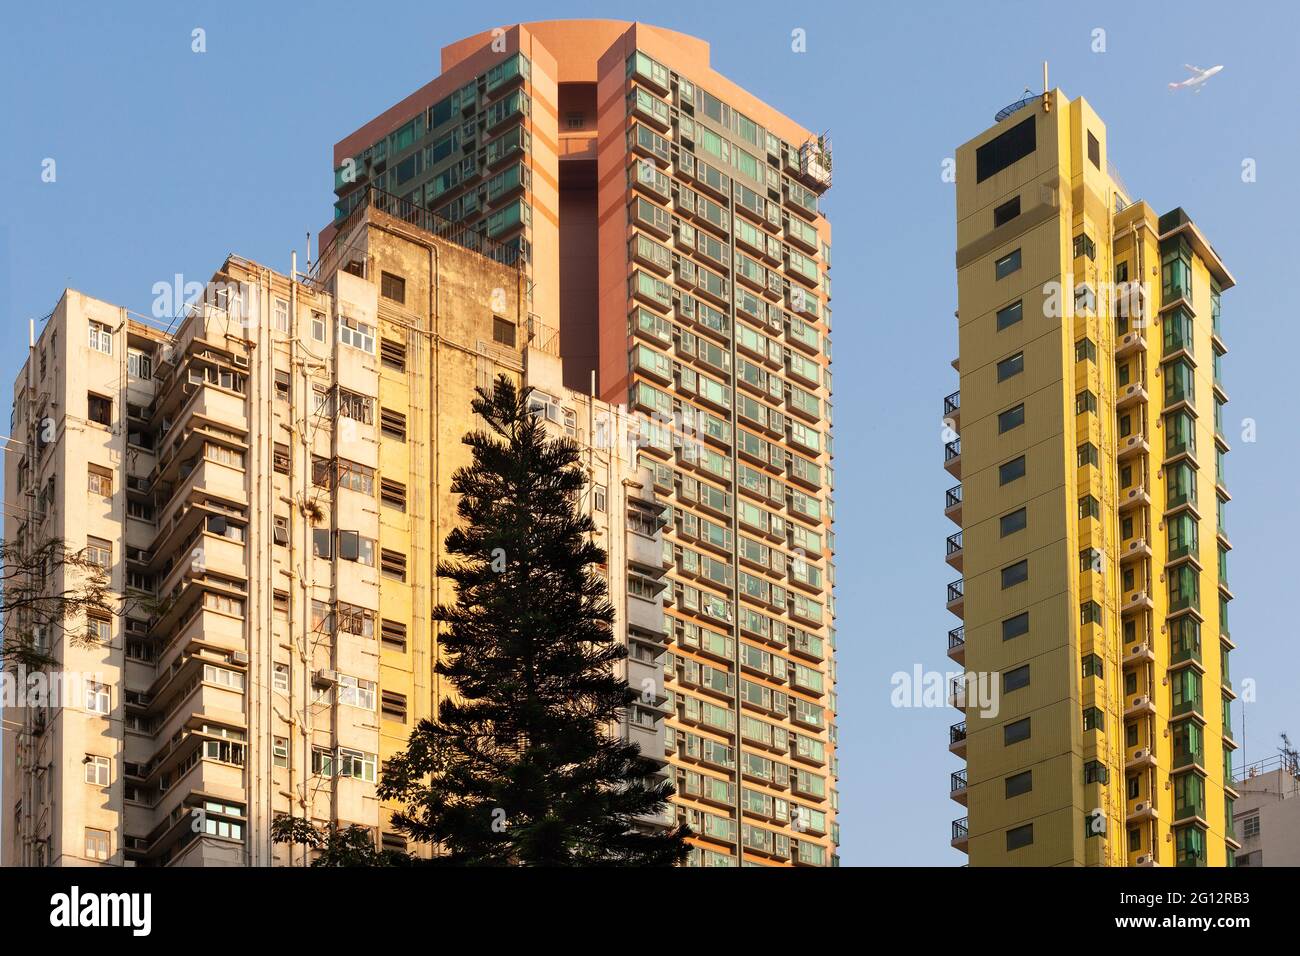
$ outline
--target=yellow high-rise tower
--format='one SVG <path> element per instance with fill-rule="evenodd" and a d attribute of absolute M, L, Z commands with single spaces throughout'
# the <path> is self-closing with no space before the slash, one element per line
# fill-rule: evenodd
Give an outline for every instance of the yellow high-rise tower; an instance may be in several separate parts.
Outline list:
<path fill-rule="evenodd" d="M 1087 102 L 1052 89 L 1000 111 L 996 124 L 957 150 L 957 252 L 960 391 L 944 400 L 944 415 L 955 434 L 945 448 L 945 468 L 962 483 L 946 492 L 945 512 L 962 529 L 948 539 L 948 561 L 963 577 L 948 586 L 948 606 L 962 621 L 949 635 L 949 655 L 966 669 L 952 696 L 965 715 L 950 731 L 950 749 L 967 764 L 952 776 L 951 795 L 969 814 L 953 823 L 952 844 L 968 852 L 973 865 L 1224 866 L 1233 863 L 1231 686 L 1226 559 L 1223 406 L 1227 398 L 1220 381 L 1220 294 L 1235 283 L 1218 255 L 1181 208 L 1160 216 L 1128 192 L 1109 163 L 1106 128 Z"/>

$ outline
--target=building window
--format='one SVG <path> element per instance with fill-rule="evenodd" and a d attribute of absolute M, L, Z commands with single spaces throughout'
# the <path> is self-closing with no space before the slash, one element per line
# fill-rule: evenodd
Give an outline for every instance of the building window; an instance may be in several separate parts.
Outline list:
<path fill-rule="evenodd" d="M 407 720 L 407 699 L 405 695 L 390 691 L 383 691 L 382 696 L 382 713 L 383 717 L 405 724 Z"/>
<path fill-rule="evenodd" d="M 1088 130 L 1087 137 L 1088 158 L 1097 169 L 1101 169 L 1100 158 L 1100 145 L 1098 140 L 1092 132 Z"/>
<path fill-rule="evenodd" d="M 1002 589 L 1007 589 L 1027 580 L 1028 576 L 1028 567 L 1027 560 L 1022 560 L 1001 569 L 1001 583 Z"/>
<path fill-rule="evenodd" d="M 1006 432 L 1022 425 L 1025 420 L 1025 411 L 1023 403 L 1022 403 L 999 414 L 998 419 L 998 430 L 1000 434 Z"/>
<path fill-rule="evenodd" d="M 1100 518 L 1098 499 L 1091 495 L 1085 495 L 1079 499 L 1078 506 L 1078 516 L 1080 520 L 1085 520 L 1089 518 Z M 1129 535 L 1124 535 L 1124 537 L 1129 537 Z"/>
<path fill-rule="evenodd" d="M 1021 268 L 1021 250 L 1017 249 L 995 261 L 995 279 L 999 280 L 1017 271 Z"/>
<path fill-rule="evenodd" d="M 1023 529 L 1026 527 L 1027 520 L 1026 516 L 1027 512 L 1025 508 L 1021 508 L 1000 518 L 1000 528 L 1001 536 L 1004 537 Z"/>
<path fill-rule="evenodd" d="M 288 333 L 290 330 L 289 302 L 283 299 L 278 298 L 274 300 L 274 319 L 275 329 L 280 332 Z"/>
<path fill-rule="evenodd" d="M 111 571 L 113 562 L 112 553 L 112 543 L 106 540 L 92 537 L 88 537 L 86 547 L 82 553 L 86 561 L 107 571 Z"/>
<path fill-rule="evenodd" d="M 340 343 L 371 355 L 375 354 L 375 332 L 374 327 L 368 324 L 346 316 L 340 316 L 338 323 L 338 338 Z"/>
<path fill-rule="evenodd" d="M 996 314 L 996 327 L 998 332 L 1021 321 L 1023 317 L 1023 312 L 1022 301 L 1018 301 L 1001 309 Z"/>
<path fill-rule="evenodd" d="M 1036 147 L 1036 135 L 1035 118 L 1031 116 L 992 139 L 976 149 L 976 181 L 981 182 L 1033 152 Z"/>
<path fill-rule="evenodd" d="M 385 271 L 381 275 L 381 295 L 385 298 L 404 304 L 405 300 L 405 279 Z"/>
<path fill-rule="evenodd" d="M 1008 851 L 1013 850 L 1033 844 L 1033 824 L 1029 823 L 1006 831 L 1006 847 Z"/>
<path fill-rule="evenodd" d="M 273 689 L 278 692 L 289 694 L 290 682 L 290 669 L 288 664 L 280 663 L 273 664 Z"/>
<path fill-rule="evenodd" d="M 1018 195 L 994 208 L 994 228 L 999 227 L 1019 216 L 1021 211 L 1020 200 L 1020 196 Z"/>
<path fill-rule="evenodd" d="M 113 493 L 113 475 L 111 470 L 94 464 L 88 464 L 88 492 L 93 495 L 105 497 L 111 497 Z"/>
<path fill-rule="evenodd" d="M 381 571 L 385 576 L 402 581 L 406 581 L 406 566 L 407 560 L 405 554 L 387 549 L 381 549 Z"/>
<path fill-rule="evenodd" d="M 504 318 L 493 316 L 493 338 L 494 342 L 513 348 L 516 346 L 516 326 Z"/>
<path fill-rule="evenodd" d="M 1077 341 L 1076 344 L 1075 354 L 1076 362 L 1083 361 L 1088 361 L 1095 364 L 1097 360 L 1097 347 L 1091 339 L 1085 338 Z"/>
<path fill-rule="evenodd" d="M 1003 691 L 1007 692 L 1027 686 L 1030 682 L 1030 669 L 1028 664 L 1026 664 L 1007 671 L 1003 673 Z"/>
<path fill-rule="evenodd" d="M 381 642 L 393 650 L 405 652 L 407 648 L 407 629 L 406 624 L 388 619 L 382 619 L 381 624 Z"/>
<path fill-rule="evenodd" d="M 87 403 L 87 416 L 89 421 L 105 426 L 112 426 L 112 403 L 111 399 L 88 392 Z"/>
<path fill-rule="evenodd" d="M 1005 778 L 1005 797 L 1009 798 L 1032 791 L 1032 770 L 1027 770 Z"/>
<path fill-rule="evenodd" d="M 381 407 L 381 430 L 384 435 L 402 443 L 407 440 L 407 419 L 405 414 L 386 408 Z"/>
<path fill-rule="evenodd" d="M 997 381 L 1002 382 L 1009 378 L 1019 374 L 1024 371 L 1024 362 L 1023 351 L 997 362 Z"/>
<path fill-rule="evenodd" d="M 275 767 L 286 768 L 289 766 L 289 742 L 288 738 L 276 736 L 273 739 L 273 763 Z"/>
<path fill-rule="evenodd" d="M 142 351 L 135 349 L 128 349 L 128 375 L 136 379 L 146 381 L 152 379 L 152 360 L 150 356 Z"/>
<path fill-rule="evenodd" d="M 1004 641 L 1028 633 L 1029 627 L 1029 612 L 1025 611 L 1002 621 L 1002 637 Z"/>
<path fill-rule="evenodd" d="M 324 314 L 313 310 L 311 324 L 311 335 L 314 340 L 322 343 L 326 341 L 327 324 Z"/>
<path fill-rule="evenodd" d="M 98 322 L 90 321 L 88 325 L 89 335 L 88 344 L 89 348 L 111 356 L 113 350 L 112 345 L 113 333 L 108 326 Z"/>
<path fill-rule="evenodd" d="M 110 689 L 107 684 L 94 681 L 87 681 L 85 690 L 86 710 L 91 713 L 103 715 L 108 715 L 111 709 L 110 696 Z"/>
<path fill-rule="evenodd" d="M 380 486 L 380 495 L 381 503 L 404 513 L 407 507 L 407 490 L 405 484 L 389 479 L 381 479 Z"/>
<path fill-rule="evenodd" d="M 1261 832 L 1260 818 L 1258 814 L 1244 818 L 1242 822 L 1242 829 L 1243 839 L 1247 840 L 1259 837 Z"/>
<path fill-rule="evenodd" d="M 406 347 L 404 343 L 386 338 L 382 338 L 380 346 L 381 363 L 386 367 L 399 372 L 404 372 L 406 368 Z"/>
<path fill-rule="evenodd" d="M 1026 717 L 1016 721 L 1009 723 L 1004 726 L 1004 745 L 1008 745 L 1029 739 L 1030 735 L 1030 718 Z"/>
<path fill-rule="evenodd" d="M 291 388 L 291 379 L 289 371 L 275 370 L 274 377 L 275 396 L 277 400 L 287 402 L 290 400 Z"/>
<path fill-rule="evenodd" d="M 86 783 L 101 787 L 107 787 L 110 783 L 110 762 L 108 757 L 88 754 L 83 758 L 84 778 Z"/>
<path fill-rule="evenodd" d="M 331 536 L 329 529 L 313 529 L 313 556 L 327 560 L 332 557 Z"/>
<path fill-rule="evenodd" d="M 1024 455 L 1002 464 L 999 468 L 999 484 L 1004 485 L 1025 475 L 1026 467 L 1026 460 Z"/>
<path fill-rule="evenodd" d="M 1090 466 L 1099 466 L 1099 454 L 1098 449 L 1092 442 L 1085 442 L 1077 448 L 1077 464 L 1079 468 Z"/>
<path fill-rule="evenodd" d="M 292 459 L 291 449 L 289 444 L 276 442 L 273 446 L 273 470 L 278 473 L 287 475 L 291 473 Z"/>
<path fill-rule="evenodd" d="M 85 857 L 92 860 L 101 861 L 108 861 L 110 854 L 110 834 L 106 831 L 97 829 L 85 828 L 84 837 Z"/>
<path fill-rule="evenodd" d="M 375 710 L 376 694 L 376 685 L 374 681 L 366 680 L 342 673 L 339 677 L 336 695 L 337 703 L 370 711 Z"/>

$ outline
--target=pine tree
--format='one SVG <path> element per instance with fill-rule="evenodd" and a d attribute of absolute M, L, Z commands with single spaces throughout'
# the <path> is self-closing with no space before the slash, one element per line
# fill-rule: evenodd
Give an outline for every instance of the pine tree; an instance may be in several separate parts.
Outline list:
<path fill-rule="evenodd" d="M 437 721 L 422 721 L 413 731 L 406 750 L 387 763 L 379 794 L 405 805 L 392 819 L 397 830 L 438 848 L 437 862 L 456 865 L 669 865 L 683 861 L 688 851 L 685 828 L 656 833 L 636 830 L 634 817 L 661 812 L 673 791 L 671 783 L 650 779 L 656 764 L 608 731 L 637 694 L 613 670 L 627 649 L 615 640 L 605 582 L 592 568 L 605 562 L 605 552 L 592 541 L 593 522 L 575 506 L 585 482 L 576 441 L 548 438 L 543 422 L 528 411 L 528 394 L 499 376 L 491 393 L 480 388 L 472 406 L 489 428 L 466 436 L 474 462 L 452 476 L 463 526 L 449 533 L 439 572 L 457 584 L 457 602 L 437 608 L 433 617 L 445 624 L 437 669 L 453 686 L 459 698 L 442 700 Z"/>

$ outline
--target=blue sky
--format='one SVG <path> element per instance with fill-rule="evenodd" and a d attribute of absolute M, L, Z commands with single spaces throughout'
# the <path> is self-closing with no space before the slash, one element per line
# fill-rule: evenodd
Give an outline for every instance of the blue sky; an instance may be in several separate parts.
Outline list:
<path fill-rule="evenodd" d="M 835 229 L 834 252 L 841 810 L 844 864 L 954 865 L 965 859 L 947 846 L 948 822 L 964 812 L 947 798 L 948 774 L 961 765 L 946 752 L 946 727 L 958 717 L 950 708 L 893 709 L 889 676 L 916 666 L 947 670 L 943 587 L 953 575 L 941 559 L 950 524 L 942 515 L 941 399 L 955 388 L 954 186 L 941 180 L 942 161 L 992 122 L 993 111 L 1041 84 L 1041 60 L 1050 60 L 1052 84 L 1090 101 L 1108 125 L 1111 157 L 1132 191 L 1162 212 L 1181 204 L 1204 229 L 1239 281 L 1223 304 L 1228 421 L 1232 605 L 1235 683 L 1255 678 L 1258 700 L 1246 706 L 1246 761 L 1270 755 L 1280 730 L 1300 731 L 1293 704 L 1300 690 L 1294 642 L 1295 546 L 1287 529 L 1299 526 L 1295 377 L 1300 333 L 1284 306 L 1293 294 L 1294 250 L 1277 228 L 1300 213 L 1297 42 L 1300 18 L 1292 4 L 994 4 L 940 3 L 874 4 L 534 2 L 481 5 L 391 2 L 382 5 L 245 3 L 27 4 L 9 15 L 0 45 L 1 159 L 8 189 L 0 229 L 0 313 L 9 343 L 0 353 L 0 407 L 7 407 L 31 319 L 48 314 L 66 285 L 147 314 L 154 284 L 176 274 L 203 279 L 232 251 L 287 272 L 291 254 L 331 216 L 331 144 L 436 74 L 441 45 L 481 30 L 522 20 L 591 16 L 649 20 L 711 41 L 714 67 L 806 125 L 833 135 L 836 183 L 824 205 Z M 1167 91 L 1186 63 L 1227 67 L 1200 95 Z M 191 53 L 191 30 L 206 30 L 207 53 Z M 1258 441 L 1241 442 L 1238 421 L 1257 423 Z M 791 30 L 806 30 L 807 53 L 791 52 Z M 56 160 L 57 182 L 40 181 L 45 158 Z M 1242 183 L 1242 162 L 1256 162 L 1257 182 Z M 1092 52 L 1097 28 L 1105 30 L 1106 53 Z"/>

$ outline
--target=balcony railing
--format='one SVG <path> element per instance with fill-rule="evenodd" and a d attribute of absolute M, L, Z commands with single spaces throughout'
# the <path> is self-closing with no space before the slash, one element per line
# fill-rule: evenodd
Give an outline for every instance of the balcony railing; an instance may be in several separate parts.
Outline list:
<path fill-rule="evenodd" d="M 950 774 L 950 793 L 956 793 L 967 789 L 967 771 L 965 768 Z"/>
<path fill-rule="evenodd" d="M 959 438 L 945 444 L 944 448 L 945 462 L 949 461 L 960 456 L 961 452 L 961 440 Z"/>
<path fill-rule="evenodd" d="M 964 634 L 964 625 L 960 625 L 948 631 L 948 647 L 951 649 L 964 645 L 965 641 Z"/>
<path fill-rule="evenodd" d="M 955 841 L 968 839 L 968 817 L 964 817 L 959 819 L 952 821 L 952 840 Z"/>
<path fill-rule="evenodd" d="M 963 547 L 962 542 L 962 531 L 957 532 L 948 536 L 946 540 L 946 554 L 949 556 L 961 551 Z"/>
<path fill-rule="evenodd" d="M 959 484 L 948 489 L 945 494 L 945 510 L 951 509 L 962 503 L 962 485 Z"/>
<path fill-rule="evenodd" d="M 960 391 L 955 391 L 944 398 L 944 417 L 948 417 L 960 409 Z"/>
<path fill-rule="evenodd" d="M 966 722 L 962 721 L 950 726 L 950 745 L 959 743 L 965 740 L 967 735 Z"/>
<path fill-rule="evenodd" d="M 958 579 L 948 584 L 947 589 L 947 601 L 950 603 L 962 599 L 964 592 L 964 579 Z"/>

